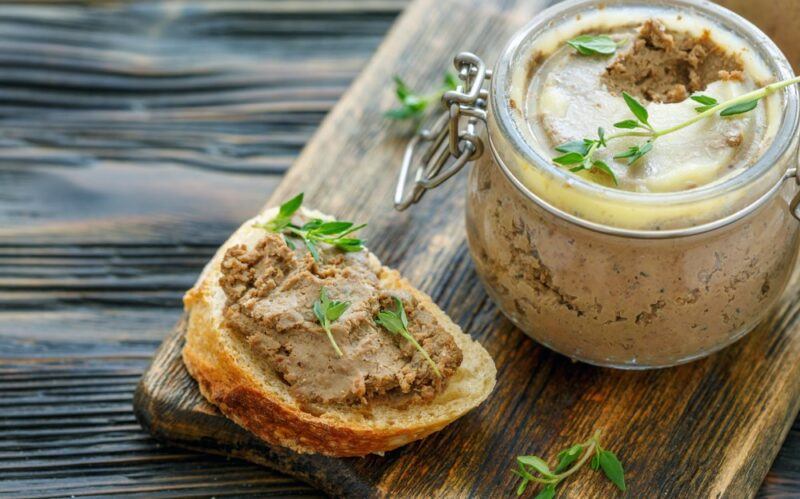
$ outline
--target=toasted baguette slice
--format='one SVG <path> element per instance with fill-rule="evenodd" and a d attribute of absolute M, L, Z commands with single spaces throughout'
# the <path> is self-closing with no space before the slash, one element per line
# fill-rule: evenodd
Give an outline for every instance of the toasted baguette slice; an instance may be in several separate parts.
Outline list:
<path fill-rule="evenodd" d="M 247 343 L 223 326 L 223 313 L 226 297 L 219 284 L 221 262 L 228 248 L 239 243 L 252 247 L 264 236 L 263 229 L 255 228 L 253 224 L 267 222 L 276 215 L 278 209 L 270 209 L 243 224 L 219 250 L 203 271 L 197 283 L 185 296 L 184 303 L 189 316 L 183 359 L 190 373 L 198 382 L 203 395 L 229 418 L 268 443 L 286 447 L 301 453 L 317 453 L 332 456 L 359 456 L 387 451 L 424 437 L 441 429 L 478 405 L 489 395 L 495 384 L 496 369 L 493 360 L 485 349 L 463 332 L 434 304 L 429 296 L 414 288 L 395 271 L 381 266 L 374 254 L 369 256 L 384 287 L 408 291 L 443 325 L 463 352 L 463 362 L 449 381 L 447 387 L 431 401 L 401 409 L 376 402 L 370 404 L 369 411 L 357 410 L 345 405 L 326 407 L 327 411 L 318 416 L 303 411 L 280 377 L 248 347 Z M 329 218 L 317 212 L 301 209 L 307 217 Z"/>

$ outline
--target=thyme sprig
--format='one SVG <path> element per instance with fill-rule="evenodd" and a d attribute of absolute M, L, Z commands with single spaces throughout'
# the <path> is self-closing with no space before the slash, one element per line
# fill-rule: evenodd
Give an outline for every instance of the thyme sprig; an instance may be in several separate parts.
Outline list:
<path fill-rule="evenodd" d="M 604 129 L 601 126 L 598 130 L 598 139 L 586 139 L 564 143 L 554 148 L 559 152 L 565 153 L 552 160 L 558 164 L 566 166 L 577 165 L 570 168 L 570 172 L 577 172 L 583 170 L 595 170 L 600 171 L 610 176 L 615 185 L 617 185 L 617 179 L 613 171 L 604 161 L 593 159 L 593 154 L 599 147 L 607 147 Z"/>
<path fill-rule="evenodd" d="M 386 117 L 397 120 L 403 120 L 408 119 L 421 120 L 429 106 L 433 103 L 439 102 L 446 91 L 457 89 L 457 77 L 451 73 L 445 73 L 441 88 L 434 92 L 426 95 L 415 92 L 398 76 L 394 76 L 395 88 L 395 93 L 401 105 L 384 113 Z"/>
<path fill-rule="evenodd" d="M 594 158 L 594 153 L 602 147 L 607 147 L 608 142 L 628 137 L 642 137 L 644 142 L 630 147 L 624 151 L 615 155 L 613 159 L 626 160 L 628 166 L 632 165 L 652 150 L 657 139 L 688 127 L 702 120 L 718 114 L 722 117 L 734 116 L 751 111 L 757 107 L 759 101 L 784 88 L 800 82 L 800 77 L 797 77 L 773 83 L 722 102 L 703 94 L 694 95 L 690 98 L 701 105 L 695 108 L 698 114 L 683 122 L 665 129 L 658 129 L 650 123 L 647 109 L 630 94 L 623 92 L 623 99 L 634 117 L 614 124 L 615 128 L 625 130 L 614 134 L 606 135 L 602 128 L 598 130 L 599 139 L 584 139 L 580 141 L 567 142 L 556 147 L 556 151 L 569 153 L 552 159 L 558 165 L 581 165 L 570 170 L 575 171 L 596 169 L 610 175 L 616 186 L 617 180 L 609 166 Z"/>
<path fill-rule="evenodd" d="M 352 222 L 335 220 L 329 221 L 315 218 L 300 226 L 292 223 L 292 218 L 302 204 L 304 194 L 301 193 L 280 206 L 278 214 L 274 218 L 263 224 L 255 224 L 255 226 L 271 232 L 283 234 L 287 244 L 291 249 L 295 248 L 292 238 L 300 239 L 309 251 L 316 262 L 320 262 L 319 244 L 326 244 L 346 252 L 358 252 L 364 249 L 363 240 L 349 236 L 353 233 L 365 227 L 366 224 L 356 225 Z"/>
<path fill-rule="evenodd" d="M 320 289 L 320 296 L 318 300 L 314 302 L 312 309 L 319 323 L 326 333 L 336 353 L 340 358 L 343 354 L 336 342 L 330 328 L 332 323 L 339 319 L 344 312 L 349 308 L 351 302 L 345 302 L 330 300 L 324 287 Z"/>
<path fill-rule="evenodd" d="M 553 499 L 556 494 L 556 487 L 564 480 L 575 473 L 591 459 L 590 466 L 593 470 L 602 470 L 603 474 L 624 493 L 626 489 L 622 464 L 614 453 L 603 448 L 600 443 L 601 430 L 596 430 L 594 434 L 585 442 L 573 445 L 562 451 L 557 456 L 557 465 L 552 471 L 546 461 L 536 455 L 517 456 L 517 462 L 518 468 L 511 471 L 521 479 L 516 491 L 518 496 L 523 494 L 531 482 L 538 483 L 544 485 L 537 495 L 535 499 Z"/>
<path fill-rule="evenodd" d="M 397 307 L 396 310 L 383 310 L 379 312 L 377 318 L 375 319 L 377 324 L 383 327 L 390 332 L 400 335 L 408 341 L 419 351 L 436 375 L 440 378 L 442 377 L 441 373 L 435 363 L 427 352 L 408 331 L 408 319 L 402 301 L 395 297 L 394 300 Z"/>
<path fill-rule="evenodd" d="M 315 261 L 320 261 L 320 256 L 318 250 L 318 245 L 322 243 L 327 244 L 345 252 L 358 252 L 364 250 L 363 240 L 346 236 L 365 227 L 367 224 L 356 225 L 352 222 L 340 221 L 326 221 L 319 219 L 313 219 L 300 227 L 291 225 L 287 227 L 288 233 L 301 239 L 311 254 Z"/>

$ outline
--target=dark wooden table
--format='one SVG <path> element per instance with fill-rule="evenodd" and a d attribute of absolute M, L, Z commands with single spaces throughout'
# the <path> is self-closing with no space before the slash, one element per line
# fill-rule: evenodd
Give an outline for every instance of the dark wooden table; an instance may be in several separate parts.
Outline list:
<path fill-rule="evenodd" d="M 326 113 L 367 60 L 405 3 L 401 0 L 327 1 L 274 1 L 54 4 L 0 4 L 0 491 L 0 496 L 45 497 L 120 494 L 152 496 L 317 496 L 312 488 L 258 466 L 161 446 L 141 430 L 131 413 L 131 394 L 152 353 L 180 315 L 180 298 L 217 247 L 236 226 L 259 208 Z M 800 424 L 795 424 L 760 493 L 765 497 L 800 495 Z"/>

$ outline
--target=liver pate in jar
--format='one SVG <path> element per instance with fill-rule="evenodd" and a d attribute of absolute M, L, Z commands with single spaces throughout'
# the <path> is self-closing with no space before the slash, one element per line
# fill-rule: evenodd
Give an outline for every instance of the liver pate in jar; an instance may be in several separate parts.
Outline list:
<path fill-rule="evenodd" d="M 768 85 L 794 77 L 788 62 L 778 48 L 753 25 L 721 7 L 697 0 L 596 2 L 576 0 L 549 8 L 513 37 L 490 74 L 492 88 L 477 93 L 482 68 L 472 62 L 462 74 L 464 93 L 451 95 L 470 119 L 450 151 L 472 160 L 480 154 L 481 141 L 475 139 L 474 122 L 485 119 L 491 155 L 480 157 L 470 170 L 466 219 L 468 242 L 478 273 L 491 297 L 518 327 L 542 344 L 574 359 L 610 367 L 637 369 L 671 366 L 702 357 L 735 341 L 756 326 L 782 295 L 793 269 L 798 243 L 798 223 L 793 215 L 797 153 L 798 94 L 794 85 L 762 95 L 756 106 L 742 100 Z M 706 112 L 710 107 L 730 101 L 737 103 L 736 112 Z M 456 100 L 471 93 L 473 99 Z"/>

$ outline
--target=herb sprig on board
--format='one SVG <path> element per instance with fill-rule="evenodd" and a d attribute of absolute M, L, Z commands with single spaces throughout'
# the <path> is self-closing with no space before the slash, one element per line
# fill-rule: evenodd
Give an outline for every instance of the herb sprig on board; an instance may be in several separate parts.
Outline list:
<path fill-rule="evenodd" d="M 521 479 L 516 491 L 518 496 L 524 493 L 531 482 L 543 485 L 535 499 L 551 499 L 555 497 L 557 488 L 561 482 L 579 470 L 589 461 L 592 470 L 599 470 L 618 488 L 623 492 L 627 489 L 624 478 L 624 471 L 621 463 L 614 453 L 603 448 L 600 443 L 601 431 L 597 430 L 587 441 L 572 445 L 558 454 L 556 467 L 552 471 L 546 461 L 536 455 L 517 456 L 517 468 L 511 471 Z"/>
<path fill-rule="evenodd" d="M 420 94 L 414 91 L 398 76 L 394 76 L 395 88 L 395 93 L 400 103 L 399 107 L 390 110 L 385 113 L 386 117 L 397 120 L 413 119 L 419 121 L 424 116 L 426 111 L 432 103 L 439 102 L 446 91 L 457 89 L 457 77 L 451 73 L 446 73 L 444 77 L 441 88 L 434 92 L 429 94 Z"/>
<path fill-rule="evenodd" d="M 395 297 L 396 310 L 383 310 L 379 312 L 376 319 L 376 323 L 392 333 L 400 335 L 408 341 L 419 351 L 436 375 L 437 377 L 442 378 L 441 373 L 435 363 L 427 352 L 408 331 L 408 319 L 402 301 Z"/>
<path fill-rule="evenodd" d="M 592 170 L 600 171 L 610 176 L 616 186 L 617 180 L 612 170 L 604 163 L 593 156 L 600 148 L 609 147 L 607 143 L 627 137 L 641 137 L 643 141 L 614 156 L 616 160 L 624 160 L 628 166 L 633 165 L 653 149 L 656 139 L 683 129 L 712 116 L 730 117 L 746 113 L 756 108 L 759 101 L 784 88 L 800 82 L 800 76 L 767 85 L 763 87 L 722 102 L 708 95 L 696 94 L 689 98 L 701 105 L 694 108 L 698 114 L 681 123 L 664 129 L 658 129 L 650 123 L 648 109 L 635 98 L 626 92 L 622 93 L 623 98 L 632 115 L 631 118 L 615 123 L 614 127 L 623 131 L 613 134 L 606 134 L 601 127 L 598 132 L 599 138 L 567 142 L 556 147 L 556 152 L 567 153 L 552 159 L 557 165 L 572 166 L 571 171 Z M 601 50 L 609 50 L 607 41 L 601 42 L 596 40 L 588 46 L 601 47 Z M 580 55 L 592 55 L 586 48 L 582 49 L 575 48 Z M 570 46 L 576 47 L 575 39 L 567 42 Z"/>
<path fill-rule="evenodd" d="M 278 214 L 274 218 L 263 224 L 256 224 L 255 226 L 271 232 L 283 234 L 287 244 L 294 250 L 295 246 L 291 239 L 299 239 L 308 249 L 315 261 L 320 262 L 319 244 L 326 244 L 346 252 L 358 252 L 364 249 L 363 240 L 349 236 L 353 233 L 365 227 L 366 224 L 356 225 L 352 222 L 334 220 L 330 221 L 317 218 L 312 219 L 301 226 L 292 223 L 293 217 L 302 204 L 304 195 L 302 192 L 280 206 Z"/>
<path fill-rule="evenodd" d="M 330 328 L 332 323 L 339 319 L 344 312 L 349 308 L 351 302 L 346 302 L 330 300 L 324 287 L 320 291 L 320 297 L 313 305 L 312 309 L 319 323 L 327 335 L 337 355 L 342 358 L 343 354 L 334 338 Z"/>

